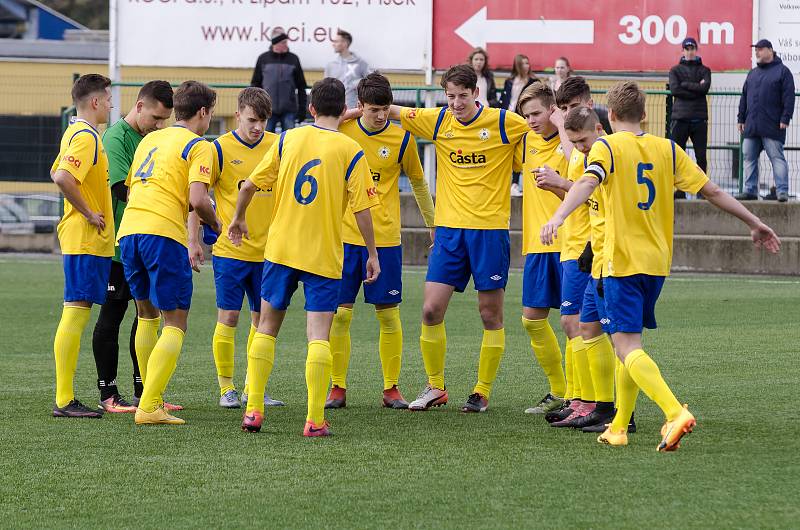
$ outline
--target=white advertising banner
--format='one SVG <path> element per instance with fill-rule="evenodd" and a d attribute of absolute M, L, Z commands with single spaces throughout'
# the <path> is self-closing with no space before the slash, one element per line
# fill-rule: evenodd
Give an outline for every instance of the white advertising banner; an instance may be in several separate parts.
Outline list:
<path fill-rule="evenodd" d="M 758 38 L 764 38 L 770 40 L 774 49 L 789 69 L 795 74 L 800 73 L 800 0 L 761 0 L 759 4 L 758 29 Z"/>
<path fill-rule="evenodd" d="M 146 66 L 229 67 L 253 67 L 258 56 L 269 49 L 272 29 L 282 27 L 290 39 L 290 50 L 298 55 L 304 68 L 321 69 L 334 58 L 331 42 L 340 27 L 353 35 L 352 51 L 367 61 L 370 67 L 388 70 L 423 70 L 429 67 L 431 60 L 432 0 L 111 0 L 117 3 L 116 40 L 118 65 Z"/>

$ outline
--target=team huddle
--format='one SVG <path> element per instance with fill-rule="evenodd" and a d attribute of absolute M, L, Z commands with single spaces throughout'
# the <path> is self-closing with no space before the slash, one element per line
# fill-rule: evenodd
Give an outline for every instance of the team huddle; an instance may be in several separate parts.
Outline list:
<path fill-rule="evenodd" d="M 505 348 L 503 304 L 510 263 L 510 189 L 512 172 L 520 172 L 523 183 L 523 273 L 522 322 L 535 357 L 548 380 L 549 393 L 524 412 L 543 416 L 551 425 L 599 433 L 598 442 L 626 446 L 639 389 L 658 404 L 666 416 L 657 450 L 674 451 L 697 424 L 689 409 L 678 400 L 641 344 L 643 328 L 656 328 L 655 305 L 672 261 L 673 189 L 697 194 L 748 224 L 755 245 L 777 253 L 781 243 L 772 230 L 712 182 L 675 142 L 643 133 L 644 95 L 634 82 L 619 83 L 608 92 L 610 133 L 603 131 L 584 78 L 570 77 L 556 91 L 537 81 L 521 92 L 516 113 L 477 104 L 477 77 L 472 67 L 458 64 L 441 76 L 448 106 L 416 109 L 393 105 L 390 82 L 378 72 L 367 75 L 358 85 L 358 107 L 346 109 L 344 85 L 328 77 L 311 87 L 309 110 L 315 123 L 275 135 L 264 130 L 271 113 L 270 98 L 262 88 L 245 88 L 238 97 L 237 128 L 210 142 L 205 139 L 216 101 L 215 91 L 200 82 L 186 81 L 174 91 L 162 80 L 145 84 L 131 112 L 101 135 L 96 128 L 109 120 L 110 80 L 95 73 L 78 78 L 71 92 L 78 116 L 64 134 L 51 176 L 65 196 L 65 212 L 58 229 L 65 274 L 64 308 L 54 343 L 56 366 L 56 417 L 101 417 L 74 397 L 73 380 L 81 339 L 93 302 L 102 306 L 93 341 L 103 411 L 133 413 L 137 424 L 183 424 L 173 413 L 181 408 L 162 399 L 181 351 L 192 294 L 192 271 L 204 262 L 201 239 L 212 246 L 218 316 L 212 344 L 222 408 L 244 408 L 241 430 L 260 432 L 266 406 L 282 405 L 266 393 L 285 313 L 300 282 L 304 288 L 308 346 L 305 373 L 308 395 L 304 436 L 331 435 L 324 409 L 345 408 L 354 301 L 363 284 L 365 302 L 374 305 L 380 331 L 378 349 L 383 376 L 383 407 L 421 411 L 447 403 L 445 314 L 454 291 L 463 292 L 472 278 L 483 328 L 476 385 L 460 410 L 485 413 Z M 415 400 L 407 402 L 399 388 L 404 340 L 399 307 L 403 297 L 399 175 L 407 175 L 419 210 L 431 233 L 419 345 L 428 381 Z M 134 403 L 122 399 L 116 386 L 119 327 L 131 298 L 138 309 L 130 339 L 134 370 Z M 234 384 L 234 337 L 245 295 L 251 312 L 246 379 L 241 393 Z M 437 166 L 435 207 L 421 166 L 415 136 L 434 143 Z M 563 353 L 548 319 L 550 309 L 559 309 L 567 342 Z M 174 107 L 175 125 L 163 127 Z"/>

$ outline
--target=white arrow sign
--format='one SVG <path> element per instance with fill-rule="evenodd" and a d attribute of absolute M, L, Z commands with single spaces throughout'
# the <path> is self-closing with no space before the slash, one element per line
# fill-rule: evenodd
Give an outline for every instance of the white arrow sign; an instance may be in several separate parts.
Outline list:
<path fill-rule="evenodd" d="M 594 44 L 594 20 L 506 20 L 498 19 L 488 20 L 487 13 L 487 7 L 484 6 L 476 13 L 455 30 L 456 34 L 472 46 L 485 48 L 488 43 L 526 43 L 549 44 Z"/>

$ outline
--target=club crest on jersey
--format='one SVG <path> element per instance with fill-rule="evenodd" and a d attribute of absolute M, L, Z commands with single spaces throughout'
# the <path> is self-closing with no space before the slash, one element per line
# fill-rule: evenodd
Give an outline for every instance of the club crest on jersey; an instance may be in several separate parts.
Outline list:
<path fill-rule="evenodd" d="M 488 129 L 486 128 L 482 128 L 479 132 L 478 136 L 479 136 L 480 140 L 485 141 L 489 139 L 490 137 L 490 133 Z"/>
<path fill-rule="evenodd" d="M 238 159 L 234 159 L 233 161 L 232 159 L 230 163 L 234 165 L 238 165 L 242 163 L 243 163 L 243 161 Z"/>
<path fill-rule="evenodd" d="M 563 156 L 564 154 L 563 146 L 560 143 L 556 150 L 557 153 Z"/>
<path fill-rule="evenodd" d="M 378 156 L 383 159 L 388 159 L 390 155 L 391 151 L 388 146 L 381 146 L 378 150 Z"/>

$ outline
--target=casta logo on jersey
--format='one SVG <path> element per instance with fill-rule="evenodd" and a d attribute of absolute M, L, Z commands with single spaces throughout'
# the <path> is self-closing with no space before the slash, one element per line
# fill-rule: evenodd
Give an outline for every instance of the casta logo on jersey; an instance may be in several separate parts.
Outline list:
<path fill-rule="evenodd" d="M 468 165 L 469 164 L 486 164 L 486 157 L 484 154 L 476 153 L 464 153 L 460 148 L 456 151 L 450 151 L 449 157 L 452 162 L 456 164 Z"/>
<path fill-rule="evenodd" d="M 70 164 L 77 168 L 80 168 L 81 164 L 81 160 L 77 158 L 72 155 L 66 155 L 61 158 L 62 162 L 65 162 Z"/>

